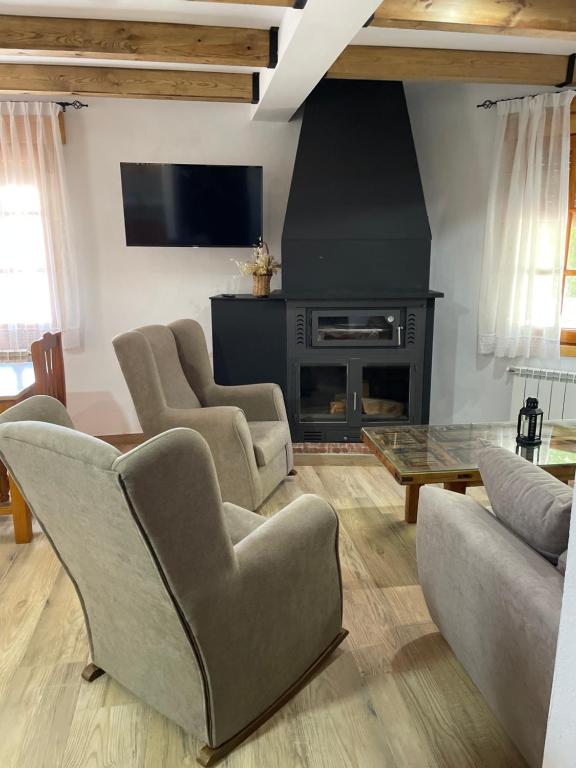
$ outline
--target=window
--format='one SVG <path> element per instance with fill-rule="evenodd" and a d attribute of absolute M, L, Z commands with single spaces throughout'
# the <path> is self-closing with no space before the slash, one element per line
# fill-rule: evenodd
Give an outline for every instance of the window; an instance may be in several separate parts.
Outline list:
<path fill-rule="evenodd" d="M 78 303 L 75 259 L 72 251 L 65 187 L 61 128 L 60 124 L 61 106 L 48 102 L 0 102 L 0 359 L 20 359 L 28 355 L 31 343 L 47 330 L 61 330 L 65 348 L 78 347 L 80 340 L 80 319 Z"/>
<path fill-rule="evenodd" d="M 8 184 L 0 185 L 0 294 L 2 298 L 0 305 L 0 353 L 13 358 L 27 354 L 32 341 L 52 326 L 52 316 L 40 198 L 39 190 L 34 183 Z"/>
<path fill-rule="evenodd" d="M 570 154 L 571 158 L 569 192 L 569 204 L 568 225 L 563 286 L 562 325 L 561 342 L 563 346 L 563 353 L 576 354 L 576 113 L 573 106 L 572 111 L 572 129 Z"/>

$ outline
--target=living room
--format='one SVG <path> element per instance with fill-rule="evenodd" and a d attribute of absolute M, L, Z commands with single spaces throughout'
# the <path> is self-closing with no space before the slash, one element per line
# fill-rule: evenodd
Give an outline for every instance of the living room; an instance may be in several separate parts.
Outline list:
<path fill-rule="evenodd" d="M 570 234 L 576 174 L 570 174 L 576 17 L 569 1 L 519 3 L 386 0 L 100 2 L 1 1 L 0 9 L 0 161 L 7 192 L 0 196 L 0 282 L 0 454 L 9 474 L 0 475 L 0 718 L 1 766 L 172 765 L 195 764 L 306 766 L 573 766 L 575 575 L 568 548 L 576 407 Z M 497 323 L 513 295 L 527 316 L 555 315 L 547 326 L 515 324 L 513 344 Z M 159 213 L 181 229 L 172 240 L 153 224 L 159 202 L 145 194 L 165 173 L 177 178 Z M 232 207 L 243 204 L 255 215 L 250 231 L 231 232 Z M 514 251 L 516 273 L 537 281 L 528 298 L 517 294 L 508 258 Z M 254 275 L 254 258 L 272 258 L 270 295 Z M 188 223 L 210 230 L 202 217 L 211 205 L 213 226 L 206 241 L 189 235 Z M 12 183 L 37 184 L 39 199 L 19 197 Z M 510 115 L 523 114 L 533 143 L 527 142 Z M 239 187 L 217 174 L 242 172 Z M 193 205 L 190 184 L 207 184 Z M 521 170 L 506 176 L 505 158 Z M 38 270 L 47 287 L 39 302 Z"/>

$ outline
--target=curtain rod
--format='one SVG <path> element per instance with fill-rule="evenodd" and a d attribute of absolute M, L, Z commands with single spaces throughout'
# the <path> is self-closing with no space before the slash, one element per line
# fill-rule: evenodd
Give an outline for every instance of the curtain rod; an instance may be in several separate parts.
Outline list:
<path fill-rule="evenodd" d="M 79 110 L 83 108 L 88 108 L 89 105 L 81 102 L 79 100 L 75 100 L 71 102 L 64 102 L 66 101 L 58 102 L 52 102 L 57 104 L 62 107 L 63 112 L 67 112 L 66 111 L 69 106 L 75 110 Z"/>
<path fill-rule="evenodd" d="M 545 92 L 536 94 L 530 94 L 521 96 L 511 97 L 494 100 L 490 100 L 488 99 L 481 103 L 476 105 L 476 108 L 490 109 L 500 103 L 514 100 L 518 100 L 534 98 L 540 95 L 548 93 L 564 93 L 570 90 L 570 88 L 566 88 L 568 89 Z M 576 87 L 576 82 L 572 88 Z"/>
<path fill-rule="evenodd" d="M 62 108 L 63 112 L 66 112 L 67 108 L 72 108 L 76 110 L 79 110 L 83 108 L 88 108 L 89 105 L 81 102 L 79 100 L 75 100 L 71 102 L 62 101 L 46 102 L 44 103 L 53 103 L 58 105 Z M 0 100 L 4 102 L 15 103 L 29 103 L 21 100 L 16 100 Z"/>

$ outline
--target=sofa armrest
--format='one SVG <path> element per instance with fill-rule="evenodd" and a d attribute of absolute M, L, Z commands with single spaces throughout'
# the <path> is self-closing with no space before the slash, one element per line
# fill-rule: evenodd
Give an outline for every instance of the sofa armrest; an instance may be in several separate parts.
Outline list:
<path fill-rule="evenodd" d="M 417 552 L 419 579 L 432 617 L 458 658 L 530 765 L 541 765 L 554 665 L 563 587 L 563 579 L 557 569 L 497 520 L 495 516 L 471 498 L 436 488 L 424 487 L 420 495 L 417 535 Z"/>
<path fill-rule="evenodd" d="M 236 406 L 244 411 L 248 421 L 287 421 L 286 410 L 282 390 L 277 384 L 269 383 L 230 386 L 212 385 L 206 389 L 205 394 L 206 405 L 211 407 L 216 406 Z"/>
<path fill-rule="evenodd" d="M 166 408 L 162 415 L 165 428 L 186 427 L 196 430 L 202 435 L 208 444 L 215 463 L 222 496 L 225 501 L 231 501 L 249 509 L 254 509 L 260 501 L 259 476 L 252 440 L 246 419 L 242 410 L 236 407 L 222 406 L 192 409 Z"/>

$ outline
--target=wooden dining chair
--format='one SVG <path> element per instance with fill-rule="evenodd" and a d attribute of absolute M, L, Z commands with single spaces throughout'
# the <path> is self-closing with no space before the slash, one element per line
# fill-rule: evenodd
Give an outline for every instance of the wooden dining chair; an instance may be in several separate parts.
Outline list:
<path fill-rule="evenodd" d="M 24 390 L 14 399 L 13 404 L 34 395 L 49 395 L 66 405 L 66 394 L 61 332 L 51 333 L 47 332 L 39 339 L 33 342 L 31 346 L 31 354 L 34 372 L 34 384 Z M 0 460 L 0 515 L 12 515 L 14 524 L 15 543 L 29 543 L 32 538 L 32 523 L 30 511 L 27 506 L 17 487 L 9 477 L 6 469 Z M 0 412 L 3 409 L 0 402 Z"/>
<path fill-rule="evenodd" d="M 34 392 L 38 395 L 47 395 L 53 397 L 66 406 L 66 394 L 61 332 L 52 333 L 48 332 L 31 344 L 31 352 L 35 381 Z"/>

